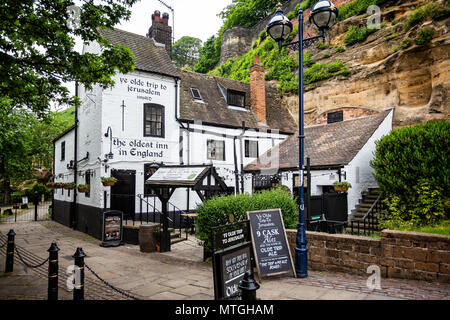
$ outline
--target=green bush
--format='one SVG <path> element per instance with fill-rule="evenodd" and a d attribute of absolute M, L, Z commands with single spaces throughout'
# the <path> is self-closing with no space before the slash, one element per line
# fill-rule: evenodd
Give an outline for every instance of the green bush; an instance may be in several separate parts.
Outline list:
<path fill-rule="evenodd" d="M 209 251 L 211 249 L 210 236 L 211 228 L 220 225 L 224 225 L 228 223 L 229 215 L 233 214 L 236 221 L 246 220 L 246 212 L 250 211 L 281 208 L 283 219 L 286 228 L 296 228 L 298 221 L 298 207 L 295 198 L 287 191 L 283 188 L 278 188 L 268 191 L 257 192 L 253 194 L 242 194 L 217 197 L 206 201 L 197 207 L 196 211 L 198 215 L 196 219 L 197 229 L 197 237 L 204 242 L 205 249 Z"/>
<path fill-rule="evenodd" d="M 344 46 L 341 45 L 339 46 L 334 50 L 337 52 L 341 53 L 345 51 L 345 50 Z"/>
<path fill-rule="evenodd" d="M 406 22 L 404 26 L 405 30 L 409 30 L 416 25 L 422 23 L 428 19 L 437 20 L 441 20 L 449 17 L 450 13 L 450 8 L 448 2 L 445 7 L 436 3 L 430 3 L 414 11 L 410 16 Z"/>
<path fill-rule="evenodd" d="M 450 120 L 427 123 L 395 130 L 376 143 L 375 156 L 370 165 L 376 170 L 374 176 L 380 188 L 386 196 L 385 204 L 387 208 L 383 216 L 385 228 L 389 225 L 396 226 L 409 226 L 435 223 L 445 218 L 449 219 L 450 179 Z"/>
<path fill-rule="evenodd" d="M 365 41 L 370 34 L 378 30 L 365 27 L 359 28 L 353 27 L 355 26 L 350 26 L 348 31 L 344 39 L 344 43 L 347 45 L 352 45 L 358 42 L 362 42 Z"/>
<path fill-rule="evenodd" d="M 434 31 L 427 28 L 422 28 L 419 32 L 417 36 L 414 41 L 416 45 L 423 45 L 427 44 L 432 40 L 434 33 Z"/>

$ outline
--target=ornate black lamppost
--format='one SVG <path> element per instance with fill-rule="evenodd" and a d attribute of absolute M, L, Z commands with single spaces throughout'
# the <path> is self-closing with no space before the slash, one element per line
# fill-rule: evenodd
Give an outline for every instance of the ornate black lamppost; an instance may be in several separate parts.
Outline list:
<path fill-rule="evenodd" d="M 307 260 L 306 235 L 304 221 L 304 181 L 303 177 L 304 161 L 304 101 L 303 96 L 304 92 L 303 83 L 303 49 L 321 38 L 325 39 L 326 31 L 332 27 L 335 23 L 338 15 L 338 9 L 328 0 L 321 0 L 314 5 L 311 11 L 310 20 L 318 29 L 321 33 L 321 35 L 311 37 L 303 39 L 303 11 L 301 5 L 298 16 L 299 40 L 288 44 L 282 44 L 283 41 L 287 40 L 293 28 L 292 24 L 287 17 L 284 16 L 279 3 L 276 13 L 267 26 L 267 32 L 273 40 L 277 41 L 280 52 L 283 46 L 287 46 L 294 50 L 299 50 L 299 181 L 299 195 L 300 199 L 299 214 L 299 222 L 297 230 L 296 246 L 295 251 L 295 262 L 296 276 L 302 278 L 307 277 Z"/>

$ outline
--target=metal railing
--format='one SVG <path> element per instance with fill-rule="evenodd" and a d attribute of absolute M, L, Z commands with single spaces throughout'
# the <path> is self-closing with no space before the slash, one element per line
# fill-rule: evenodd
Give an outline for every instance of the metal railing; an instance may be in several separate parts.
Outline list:
<path fill-rule="evenodd" d="M 379 195 L 365 215 L 363 216 L 362 221 L 358 220 L 359 221 L 353 221 L 355 220 L 350 221 L 350 233 L 359 235 L 363 234 L 364 235 L 370 235 L 381 231 L 379 227 L 377 214 L 381 213 L 382 207 L 383 192 L 379 194 Z"/>

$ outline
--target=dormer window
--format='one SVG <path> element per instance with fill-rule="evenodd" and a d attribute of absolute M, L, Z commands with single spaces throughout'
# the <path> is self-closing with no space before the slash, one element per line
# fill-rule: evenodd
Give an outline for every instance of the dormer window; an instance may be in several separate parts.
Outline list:
<path fill-rule="evenodd" d="M 228 89 L 227 92 L 227 102 L 229 106 L 233 106 L 245 108 L 245 93 Z"/>
<path fill-rule="evenodd" d="M 202 100 L 202 98 L 199 90 L 195 88 L 190 88 L 191 92 L 192 95 L 195 100 Z"/>

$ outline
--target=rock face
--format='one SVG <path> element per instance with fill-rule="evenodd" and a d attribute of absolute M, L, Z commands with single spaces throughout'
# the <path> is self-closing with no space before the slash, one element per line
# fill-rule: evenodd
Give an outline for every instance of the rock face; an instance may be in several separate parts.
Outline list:
<path fill-rule="evenodd" d="M 325 80 L 314 84 L 313 88 L 305 92 L 305 124 L 315 124 L 319 118 L 326 118 L 326 114 L 340 108 L 348 107 L 359 108 L 362 115 L 365 108 L 381 110 L 395 106 L 393 125 L 399 127 L 433 120 L 450 118 L 449 92 L 450 88 L 450 38 L 448 33 L 450 19 L 439 21 L 429 21 L 419 25 L 407 32 L 404 31 L 403 23 L 391 24 L 392 17 L 403 22 L 412 12 L 409 6 L 419 4 L 416 2 L 388 9 L 382 16 L 385 27 L 372 34 L 364 42 L 346 47 L 345 52 L 337 53 L 335 48 L 343 43 L 343 39 L 350 25 L 357 25 L 356 17 L 339 23 L 330 33 L 328 40 L 333 47 L 323 50 L 314 49 L 312 58 L 318 62 L 330 62 L 340 59 L 348 66 L 351 72 L 350 76 Z M 423 45 L 416 45 L 413 40 L 424 26 L 434 32 L 434 36 L 430 43 Z M 286 96 L 286 101 L 293 114 L 298 114 L 298 104 L 296 100 Z M 400 48 L 401 43 L 407 37 L 411 40 L 411 46 L 405 49 Z M 428 1 L 421 1 L 422 5 Z"/>
<path fill-rule="evenodd" d="M 339 59 L 347 65 L 351 72 L 350 76 L 334 78 L 317 82 L 305 87 L 304 103 L 305 107 L 305 125 L 316 124 L 327 117 L 327 113 L 343 109 L 345 119 L 352 116 L 370 114 L 371 110 L 381 110 L 395 106 L 394 121 L 394 128 L 433 120 L 450 118 L 450 105 L 449 101 L 450 89 L 450 39 L 449 34 L 450 18 L 439 21 L 427 21 L 417 25 L 406 32 L 404 26 L 405 22 L 415 9 L 434 1 L 426 0 L 418 1 L 396 1 L 394 6 L 382 8 L 381 13 L 382 28 L 370 35 L 365 41 L 346 47 L 343 41 L 350 26 L 365 25 L 369 15 L 355 16 L 340 22 L 333 27 L 328 34 L 327 41 L 331 46 L 323 50 L 311 48 L 312 58 L 317 62 L 331 62 Z M 244 39 L 249 46 L 257 37 L 259 30 L 272 17 L 268 18 L 245 33 L 243 28 L 230 28 L 229 39 L 224 36 L 224 62 L 229 57 L 239 55 L 240 50 L 249 50 L 237 38 Z M 424 27 L 434 31 L 433 39 L 426 45 L 416 45 L 414 41 L 420 29 Z M 298 97 L 294 95 L 284 96 L 284 100 L 297 122 L 298 116 Z M 405 38 L 411 39 L 411 46 L 405 49 L 399 47 Z M 294 9 L 297 1 L 290 1 L 286 13 Z M 312 35 L 310 27 L 306 24 L 304 37 Z M 337 46 L 345 46 L 345 52 L 337 52 Z M 350 1 L 334 1 L 339 6 Z M 307 21 L 309 14 L 309 9 L 305 13 L 305 21 Z M 241 47 L 235 51 L 233 47 Z"/>

